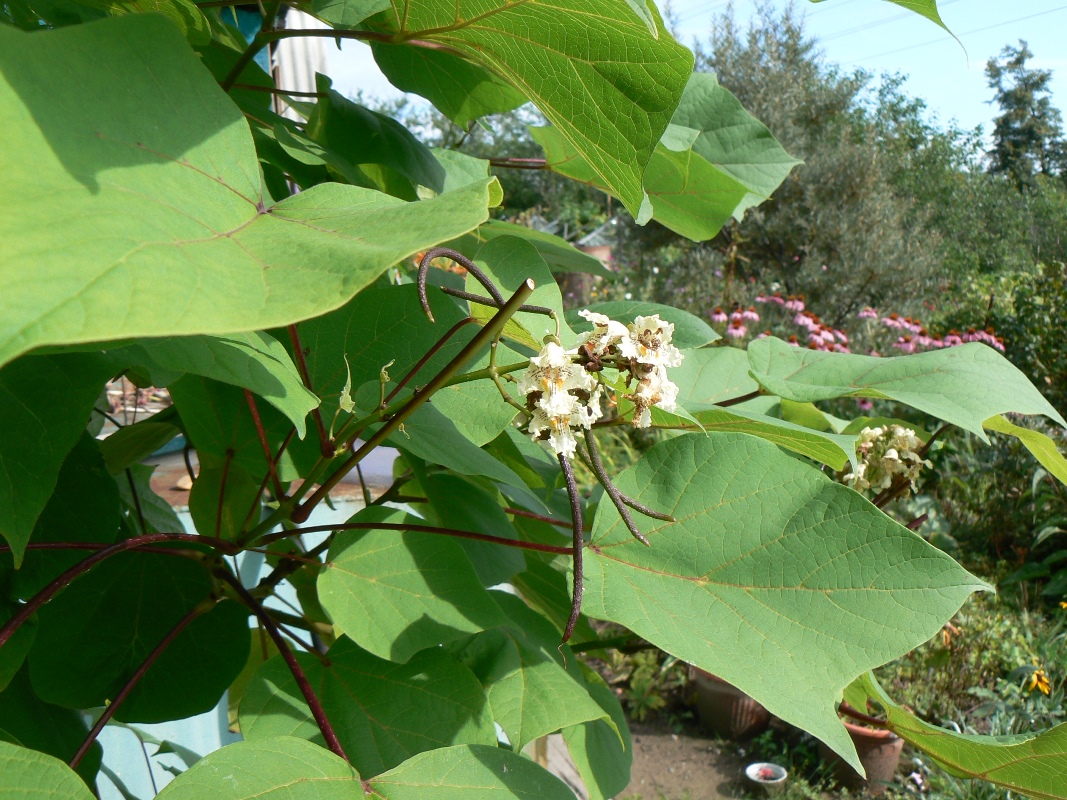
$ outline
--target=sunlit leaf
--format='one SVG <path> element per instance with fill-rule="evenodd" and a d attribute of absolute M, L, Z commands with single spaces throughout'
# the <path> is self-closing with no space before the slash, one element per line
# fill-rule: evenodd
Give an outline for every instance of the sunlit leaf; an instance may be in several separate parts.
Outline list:
<path fill-rule="evenodd" d="M 620 490 L 680 521 L 666 524 L 635 514 L 635 521 L 652 543 L 647 548 L 630 535 L 612 504 L 599 504 L 586 560 L 585 613 L 615 621 L 666 650 L 734 684 L 782 718 L 816 735 L 855 765 L 855 751 L 834 711 L 834 702 L 857 675 L 907 652 L 933 636 L 972 592 L 990 589 L 947 556 L 879 511 L 858 494 L 784 454 L 772 444 L 738 434 L 684 435 L 658 445 L 616 480 Z"/>

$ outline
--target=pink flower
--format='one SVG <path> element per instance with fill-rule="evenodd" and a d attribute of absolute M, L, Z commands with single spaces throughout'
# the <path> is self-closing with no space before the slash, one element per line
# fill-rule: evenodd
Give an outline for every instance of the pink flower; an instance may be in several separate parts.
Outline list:
<path fill-rule="evenodd" d="M 748 321 L 758 322 L 760 318 L 754 307 L 751 306 L 741 314 L 743 320 Z"/>
<path fill-rule="evenodd" d="M 758 295 L 754 298 L 756 303 L 764 304 L 770 301 L 768 297 L 762 295 Z"/>
<path fill-rule="evenodd" d="M 834 334 L 838 340 L 846 344 L 849 342 L 849 338 L 846 333 L 838 329 L 833 329 Z"/>
<path fill-rule="evenodd" d="M 876 319 L 878 316 L 878 312 L 874 309 L 870 307 L 867 307 L 858 313 L 858 317 L 862 319 Z"/>
<path fill-rule="evenodd" d="M 949 334 L 944 337 L 944 347 L 952 347 L 960 345 L 964 343 L 962 338 L 957 331 L 950 331 Z"/>
<path fill-rule="evenodd" d="M 1001 352 L 1006 352 L 1005 344 L 1003 338 L 999 337 L 996 337 L 992 346 Z"/>
<path fill-rule="evenodd" d="M 789 299 L 785 301 L 784 306 L 786 310 L 801 312 L 805 310 L 805 304 L 803 300 L 790 294 Z"/>
<path fill-rule="evenodd" d="M 897 328 L 903 328 L 903 322 L 895 312 L 882 319 L 883 324 L 888 327 Z"/>
<path fill-rule="evenodd" d="M 743 322 L 743 316 L 742 311 L 736 310 L 731 313 L 730 318 L 731 324 L 737 322 Z"/>
<path fill-rule="evenodd" d="M 735 338 L 743 338 L 747 333 L 747 328 L 742 324 L 740 320 L 732 321 L 726 331 L 726 335 Z"/>
<path fill-rule="evenodd" d="M 768 298 L 768 302 L 774 303 L 784 307 L 786 301 L 782 297 L 780 293 L 776 292 Z"/>
<path fill-rule="evenodd" d="M 798 337 L 794 335 L 790 335 L 786 341 L 790 345 L 796 347 L 800 347 Z"/>
<path fill-rule="evenodd" d="M 770 330 L 767 330 L 763 332 L 756 336 L 757 339 L 761 339 L 763 338 L 770 337 L 772 334 Z"/>
<path fill-rule="evenodd" d="M 857 407 L 862 411 L 867 412 L 873 409 L 873 403 L 870 399 L 864 398 L 857 398 L 856 401 Z"/>
<path fill-rule="evenodd" d="M 910 336 L 902 336 L 893 345 L 906 354 L 910 354 L 915 352 L 915 344 Z"/>
<path fill-rule="evenodd" d="M 728 318 L 726 314 L 721 307 L 717 307 L 711 317 L 712 323 L 723 323 L 727 322 Z"/>
<path fill-rule="evenodd" d="M 834 352 L 849 354 L 851 351 L 849 347 L 845 345 L 841 344 L 836 344 L 833 346 Z"/>

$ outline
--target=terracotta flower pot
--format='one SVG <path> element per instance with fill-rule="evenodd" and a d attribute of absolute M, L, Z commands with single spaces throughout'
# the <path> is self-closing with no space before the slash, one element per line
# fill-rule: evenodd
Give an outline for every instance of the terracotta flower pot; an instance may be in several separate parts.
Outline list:
<path fill-rule="evenodd" d="M 831 750 L 820 742 L 820 754 L 823 759 L 835 763 L 835 776 L 839 783 L 850 789 L 857 790 L 865 789 L 871 796 L 881 795 L 892 782 L 898 765 L 904 741 L 888 730 L 869 728 L 845 721 L 844 723 L 855 745 L 860 761 L 866 772 L 867 778 L 863 780 L 858 773 Z"/>
<path fill-rule="evenodd" d="M 771 715 L 763 706 L 743 692 L 708 672 L 692 667 L 690 675 L 695 694 L 698 713 L 703 726 L 710 731 L 725 738 L 742 739 L 757 735 L 768 727 Z"/>

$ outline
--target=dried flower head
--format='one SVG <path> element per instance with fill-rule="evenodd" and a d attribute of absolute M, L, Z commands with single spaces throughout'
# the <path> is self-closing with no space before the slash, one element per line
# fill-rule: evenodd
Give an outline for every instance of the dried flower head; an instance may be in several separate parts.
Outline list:
<path fill-rule="evenodd" d="M 924 444 L 914 431 L 897 424 L 865 428 L 859 434 L 856 450 L 861 462 L 854 470 L 842 476 L 842 481 L 858 491 L 872 490 L 878 493 L 890 488 L 898 475 L 907 482 L 907 490 L 911 492 L 923 467 L 931 466 L 930 462 L 923 459 L 921 454 Z"/>

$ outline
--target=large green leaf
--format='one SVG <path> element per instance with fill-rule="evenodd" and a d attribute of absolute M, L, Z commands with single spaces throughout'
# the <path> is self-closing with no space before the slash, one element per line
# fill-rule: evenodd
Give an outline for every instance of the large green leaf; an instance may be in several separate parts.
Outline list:
<path fill-rule="evenodd" d="M 104 360 L 89 354 L 64 354 L 60 355 L 24 357 L 0 369 L 0 488 L 0 533 L 11 547 L 16 568 L 21 564 L 24 550 L 40 514 L 48 503 L 66 456 L 84 431 L 94 404 L 111 370 Z"/>
<path fill-rule="evenodd" d="M 94 796 L 84 782 L 65 763 L 49 755 L 0 741 L 0 795 L 23 800 L 93 800 Z"/>
<path fill-rule="evenodd" d="M 107 544 L 115 541 L 120 529 L 119 493 L 115 481 L 106 469 L 98 444 L 88 433 L 84 433 L 64 461 L 52 496 L 38 519 L 31 538 L 35 543 L 56 542 L 89 542 Z M 61 573 L 87 556 L 86 551 L 70 550 L 28 550 L 21 568 L 14 574 L 12 584 L 13 597 L 30 598 Z"/>
<path fill-rule="evenodd" d="M 63 761 L 69 761 L 87 736 L 89 728 L 81 712 L 43 702 L 34 693 L 25 667 L 14 678 L 8 687 L 0 693 L 0 729 L 20 744 Z M 99 743 L 94 743 L 75 772 L 87 783 L 92 785 L 101 761 L 102 749 Z M 0 771 L 0 782 L 4 773 Z"/>
<path fill-rule="evenodd" d="M 0 692 L 4 692 L 21 668 L 32 646 L 36 633 L 36 619 L 32 617 L 22 624 L 0 650 Z M 9 600 L 4 596 L 0 596 L 0 624 L 5 623 L 18 611 L 19 604 Z"/>
<path fill-rule="evenodd" d="M 667 125 L 692 69 L 693 56 L 664 30 L 656 39 L 625 0 L 547 0 L 535 3 L 518 3 L 507 0 L 466 0 L 444 5 L 434 0 L 393 0 L 395 18 L 387 29 L 398 42 L 421 40 L 441 44 L 506 79 L 527 96 L 580 152 L 614 195 L 636 216 L 644 198 L 640 175 Z M 471 85 L 472 78 L 465 76 L 464 85 Z"/>
<path fill-rule="evenodd" d="M 162 638 L 213 590 L 210 578 L 201 565 L 190 560 L 161 554 L 125 553 L 108 559 L 72 584 L 38 612 L 39 636 L 27 662 L 35 691 L 44 700 L 64 707 L 80 709 L 102 705 L 116 694 Z M 184 718 L 212 709 L 246 661 L 249 643 L 248 612 L 235 603 L 226 601 L 192 622 L 151 667 L 115 715 L 125 721 L 153 722 Z"/>
<path fill-rule="evenodd" d="M 334 27 L 345 28 L 353 27 L 368 17 L 390 7 L 389 0 L 312 0 L 303 4 L 297 4 L 299 8 L 319 18 Z"/>
<path fill-rule="evenodd" d="M 834 712 L 834 703 L 856 675 L 895 658 L 932 637 L 972 592 L 990 589 L 944 554 L 879 511 L 861 496 L 781 452 L 772 444 L 738 434 L 684 435 L 658 445 L 616 481 L 620 490 L 652 508 L 672 514 L 679 522 L 664 524 L 636 514 L 634 519 L 652 543 L 647 548 L 632 538 L 611 504 L 599 504 L 586 560 L 585 613 L 616 621 L 670 652 L 736 685 L 782 718 L 809 731 L 857 765 L 854 747 Z"/>
<path fill-rule="evenodd" d="M 393 530 L 338 532 L 328 554 L 328 568 L 318 578 L 318 592 L 323 607 L 340 630 L 366 650 L 382 658 L 406 663 L 417 651 L 507 622 L 505 617 L 483 586 L 462 547 L 449 537 L 426 533 L 404 533 Z M 359 512 L 352 521 L 426 524 L 426 522 L 392 509 L 375 507 Z"/>
<path fill-rule="evenodd" d="M 123 366 L 139 367 L 145 371 L 154 386 L 164 387 L 185 374 L 194 374 L 246 389 L 265 399 L 291 420 L 299 436 L 304 437 L 306 415 L 318 405 L 318 398 L 306 389 L 288 353 L 280 342 L 263 332 L 252 332 L 211 336 L 175 337 L 143 341 L 108 353 Z"/>
<path fill-rule="evenodd" d="M 604 314 L 625 324 L 630 324 L 639 315 L 649 316 L 658 314 L 661 319 L 674 325 L 672 343 L 680 349 L 700 348 L 721 338 L 705 321 L 686 311 L 662 304 L 639 301 L 617 300 L 591 304 L 589 310 Z M 578 315 L 578 309 L 567 312 L 567 321 L 576 332 L 592 331 L 592 324 Z M 699 355 L 692 353 L 686 353 L 686 360 Z M 675 374 L 673 367 L 670 374 L 673 381 Z M 707 352 L 719 352 L 718 348 Z"/>
<path fill-rule="evenodd" d="M 701 160 L 733 178 L 746 189 L 747 193 L 732 213 L 739 217 L 744 210 L 767 200 L 800 161 L 789 156 L 764 124 L 748 113 L 734 95 L 719 84 L 715 75 L 710 73 L 694 73 L 690 78 L 662 142 L 665 149 L 679 153 L 690 153 L 694 161 Z"/>
<path fill-rule="evenodd" d="M 783 398 L 799 402 L 811 402 L 852 396 L 895 400 L 974 433 L 987 442 L 982 422 L 1000 413 L 1044 414 L 1067 428 L 1064 418 L 1046 401 L 1021 372 L 992 348 L 976 343 L 911 355 L 885 358 L 824 352 L 794 347 L 776 338 L 769 337 L 752 342 L 748 348 L 752 376 L 767 390 Z"/>
<path fill-rule="evenodd" d="M 355 769 L 338 756 L 307 741 L 291 737 L 231 744 L 205 757 L 165 787 L 158 796 L 162 800 L 286 800 L 349 800 L 364 797 L 364 788 Z M 573 794 L 562 782 L 528 759 L 504 749 L 482 745 L 458 745 L 419 754 L 390 771 L 368 781 L 367 791 L 384 800 L 451 800 L 457 796 L 478 800 L 573 800 Z"/>
<path fill-rule="evenodd" d="M 416 47 L 402 47 L 372 43 L 371 47 L 377 64 L 392 84 L 403 91 L 418 94 L 429 100 L 446 116 L 459 126 L 466 127 L 476 118 L 490 114 L 507 112 L 525 104 L 527 97 L 485 68 L 447 52 Z"/>
<path fill-rule="evenodd" d="M 858 680 L 859 687 L 867 696 L 882 705 L 887 714 L 887 727 L 914 747 L 926 753 L 954 776 L 984 780 L 1034 800 L 1064 800 L 1067 796 L 1067 783 L 1063 780 L 1067 771 L 1067 722 L 1045 731 L 999 737 L 962 734 L 930 724 L 916 717 L 894 702 L 869 673 Z"/>
<path fill-rule="evenodd" d="M 342 636 L 323 659 L 306 653 L 297 656 L 353 765 L 366 778 L 395 767 L 416 753 L 456 744 L 496 744 L 496 731 L 480 684 L 468 669 L 440 650 L 418 654 L 403 665 L 381 660 Z M 245 739 L 255 740 L 290 734 L 323 744 L 322 736 L 285 662 L 277 656 L 262 665 L 245 690 L 240 709 L 240 728 Z"/>
<path fill-rule="evenodd" d="M 456 656 L 471 669 L 486 689 L 493 716 L 506 735 L 513 749 L 519 751 L 533 740 L 570 726 L 592 720 L 606 720 L 613 728 L 615 724 L 604 709 L 590 697 L 583 684 L 575 680 L 562 665 L 563 657 L 559 649 L 559 634 L 551 623 L 513 595 L 494 590 L 493 596 L 511 620 L 511 625 L 476 635 L 454 649 Z"/>
<path fill-rule="evenodd" d="M 669 377 L 679 387 L 678 402 L 687 407 L 691 403 L 703 403 L 712 404 L 741 397 L 758 390 L 759 386 L 749 375 L 749 360 L 744 350 L 733 347 L 716 347 L 696 350 L 686 353 L 682 364 L 669 370 Z"/>
<path fill-rule="evenodd" d="M 423 202 L 407 203 L 371 190 L 327 183 L 273 205 L 263 189 L 259 165 L 247 124 L 170 22 L 157 15 L 133 15 L 31 34 L 0 26 L 0 112 L 7 140 L 19 143 L 0 152 L 0 168 L 7 184 L 0 205 L 0 240 L 6 245 L 0 279 L 0 364 L 37 345 L 98 341 L 124 337 L 216 333 L 269 328 L 320 314 L 343 304 L 390 265 L 419 250 L 471 230 L 487 218 L 488 181 Z"/>
<path fill-rule="evenodd" d="M 438 391 L 433 397 L 432 401 L 437 410 L 450 419 L 462 435 L 480 447 L 495 439 L 515 419 L 515 409 L 503 401 L 498 389 L 489 379 L 456 384 Z M 502 344 L 498 344 L 496 359 L 498 365 L 512 364 L 524 360 L 519 355 Z M 467 365 L 468 372 L 489 367 L 489 353 Z"/>

